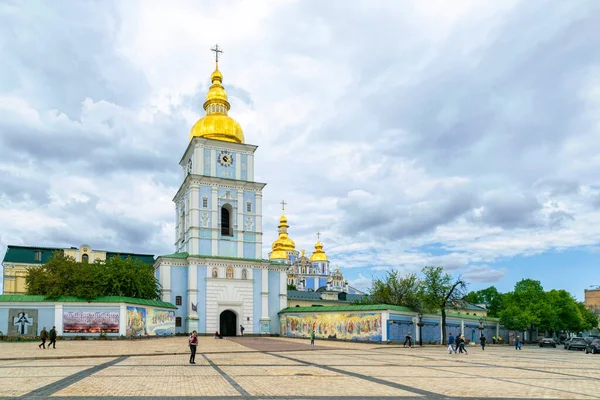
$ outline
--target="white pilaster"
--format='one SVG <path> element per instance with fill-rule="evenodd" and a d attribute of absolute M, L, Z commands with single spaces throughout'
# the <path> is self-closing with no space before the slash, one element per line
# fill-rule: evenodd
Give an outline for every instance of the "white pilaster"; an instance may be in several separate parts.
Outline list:
<path fill-rule="evenodd" d="M 235 164 L 235 175 L 233 178 L 237 180 L 241 180 L 241 163 L 242 165 L 241 158 L 241 154 L 237 153 L 235 155 L 234 166 Z"/>
<path fill-rule="evenodd" d="M 211 212 L 212 216 L 211 218 L 212 224 L 211 222 L 212 229 L 211 256 L 218 256 L 218 229 L 220 218 L 219 212 L 220 212 L 218 201 L 218 191 L 217 187 L 212 187 L 212 193 L 211 205 L 212 203 Z M 213 152 L 215 150 L 210 150 Z"/>
<path fill-rule="evenodd" d="M 256 243 L 255 258 L 262 259 L 262 192 L 257 192 L 255 196 L 255 221 Z"/>
<path fill-rule="evenodd" d="M 197 265 L 189 265 L 187 269 L 188 269 L 188 287 L 187 291 L 188 297 L 188 305 L 187 303 L 188 311 L 188 317 L 197 317 L 197 311 L 192 311 L 191 304 L 198 304 L 198 297 L 197 274 Z"/>
<path fill-rule="evenodd" d="M 216 156 L 216 152 L 215 148 L 210 150 L 211 156 L 210 172 L 210 176 L 216 177 L 216 163 L 217 165 Z"/>
<path fill-rule="evenodd" d="M 160 281 L 162 285 L 162 300 L 166 302 L 171 302 L 171 265 L 161 265 L 159 268 L 159 273 Z"/>
<path fill-rule="evenodd" d="M 237 230 L 236 228 L 237 234 L 237 257 L 243 257 L 243 243 L 244 237 L 243 231 L 245 230 L 244 219 L 244 213 L 246 209 L 246 205 L 244 204 L 243 197 L 243 191 L 239 190 L 237 192 Z M 241 165 L 237 162 L 237 166 Z"/>
<path fill-rule="evenodd" d="M 389 325 L 388 322 L 390 317 L 389 316 L 389 312 L 386 311 L 381 313 L 381 321 L 382 337 L 382 341 L 384 341 L 384 342 L 388 340 L 388 329 Z"/>
<path fill-rule="evenodd" d="M 268 300 L 268 287 L 269 289 L 268 280 L 268 272 L 270 272 L 266 269 L 262 269 L 262 289 L 261 293 L 262 301 L 261 319 L 269 319 Z"/>
<path fill-rule="evenodd" d="M 195 174 L 203 175 L 204 167 L 204 149 L 201 147 L 196 147 L 194 151 L 193 164 L 193 168 L 192 173 Z"/>
<path fill-rule="evenodd" d="M 316 291 L 319 287 L 319 278 L 320 277 L 316 276 L 314 278 L 314 290 Z"/>
<path fill-rule="evenodd" d="M 55 314 L 54 321 L 55 321 L 54 325 L 58 336 L 62 336 L 64 327 L 63 320 L 64 315 L 63 314 L 63 304 L 55 304 L 55 310 L 54 308 Z"/>
<path fill-rule="evenodd" d="M 199 186 L 191 186 L 189 194 L 189 202 L 190 208 L 188 212 L 190 221 L 189 222 L 189 243 L 188 250 L 190 254 L 199 254 L 199 234 L 198 227 L 199 229 L 200 211 L 199 209 L 200 205 Z"/>
<path fill-rule="evenodd" d="M 254 182 L 254 154 L 250 154 L 248 157 L 248 162 L 247 169 L 248 167 L 248 172 L 247 177 L 248 175 L 248 181 Z"/>
<path fill-rule="evenodd" d="M 126 336 L 127 332 L 127 322 L 126 305 L 123 303 L 120 304 L 119 319 L 119 335 L 121 335 Z"/>
<path fill-rule="evenodd" d="M 464 335 L 464 320 L 461 319 L 461 335 Z"/>
<path fill-rule="evenodd" d="M 279 273 L 280 280 L 279 293 L 279 311 L 287 307 L 287 273 L 284 271 L 280 272 Z"/>

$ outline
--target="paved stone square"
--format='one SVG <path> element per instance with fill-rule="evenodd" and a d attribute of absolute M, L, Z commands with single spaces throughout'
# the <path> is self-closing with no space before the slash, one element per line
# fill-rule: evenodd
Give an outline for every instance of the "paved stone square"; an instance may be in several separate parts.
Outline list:
<path fill-rule="evenodd" d="M 36 343 L 0 343 L 0 398 L 51 399 L 125 398 L 129 399 L 164 398 L 255 399 L 273 398 L 278 399 L 373 399 L 378 398 L 395 399 L 489 398 L 504 399 L 587 399 L 600 398 L 600 356 L 586 355 L 582 352 L 526 346 L 521 352 L 505 346 L 491 346 L 484 351 L 477 347 L 470 347 L 468 355 L 449 355 L 444 347 L 405 348 L 393 345 L 317 341 L 313 348 L 306 340 L 275 338 L 229 338 L 222 340 L 201 337 L 195 365 L 190 365 L 186 337 L 177 338 L 125 341 L 60 341 L 56 350 L 38 350 Z"/>

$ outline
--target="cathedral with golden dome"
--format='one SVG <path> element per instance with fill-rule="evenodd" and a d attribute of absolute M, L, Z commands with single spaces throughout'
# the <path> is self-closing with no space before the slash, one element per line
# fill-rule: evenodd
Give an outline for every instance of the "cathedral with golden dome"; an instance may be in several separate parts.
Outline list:
<path fill-rule="evenodd" d="M 328 257 L 323 249 L 323 245 L 320 240 L 320 233 L 317 233 L 317 241 L 314 246 L 314 250 L 308 258 L 305 250 L 297 251 L 295 243 L 289 236 L 288 229 L 289 227 L 287 218 L 284 213 L 286 201 L 282 201 L 282 214 L 278 228 L 278 238 L 272 243 L 272 250 L 269 254 L 269 259 L 278 262 L 288 264 L 287 277 L 287 286 L 297 291 L 314 292 L 342 292 L 350 294 L 364 294 L 364 293 L 350 286 L 343 276 L 342 272 L 337 267 L 332 271 Z"/>

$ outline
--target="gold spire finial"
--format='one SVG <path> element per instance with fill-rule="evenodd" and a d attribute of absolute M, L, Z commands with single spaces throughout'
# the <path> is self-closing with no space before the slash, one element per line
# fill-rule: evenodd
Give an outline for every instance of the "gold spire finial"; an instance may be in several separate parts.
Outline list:
<path fill-rule="evenodd" d="M 243 131 L 239 123 L 232 118 L 228 116 L 230 106 L 226 92 L 222 84 L 223 80 L 223 75 L 218 68 L 219 56 L 223 51 L 218 44 L 209 50 L 215 53 L 216 69 L 211 75 L 211 85 L 206 96 L 206 100 L 203 106 L 206 113 L 204 117 L 197 121 L 190 133 L 190 139 L 197 137 L 202 137 L 214 140 L 218 140 L 237 143 L 244 143 L 244 138 Z"/>

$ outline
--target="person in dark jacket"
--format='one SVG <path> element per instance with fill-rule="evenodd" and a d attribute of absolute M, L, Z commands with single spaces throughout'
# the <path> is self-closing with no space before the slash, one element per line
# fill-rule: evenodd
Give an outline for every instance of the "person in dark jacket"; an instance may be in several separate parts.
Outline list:
<path fill-rule="evenodd" d="M 40 333 L 40 336 L 41 342 L 38 347 L 41 349 L 44 348 L 45 350 L 45 345 L 46 341 L 48 338 L 48 333 L 45 327 L 44 327 Z"/>
<path fill-rule="evenodd" d="M 405 348 L 408 343 L 409 348 L 412 347 L 412 336 L 409 332 L 405 338 L 404 346 Z"/>
<path fill-rule="evenodd" d="M 481 335 L 480 340 L 480 342 L 482 350 L 485 350 L 486 341 L 486 337 L 483 335 Z"/>
<path fill-rule="evenodd" d="M 189 364 L 195 364 L 195 358 L 198 342 L 197 332 L 194 330 L 189 338 L 190 356 Z"/>
<path fill-rule="evenodd" d="M 57 334 L 55 326 L 53 326 L 49 333 L 49 339 L 48 350 L 52 344 L 53 349 L 55 349 L 56 340 L 57 338 Z"/>

